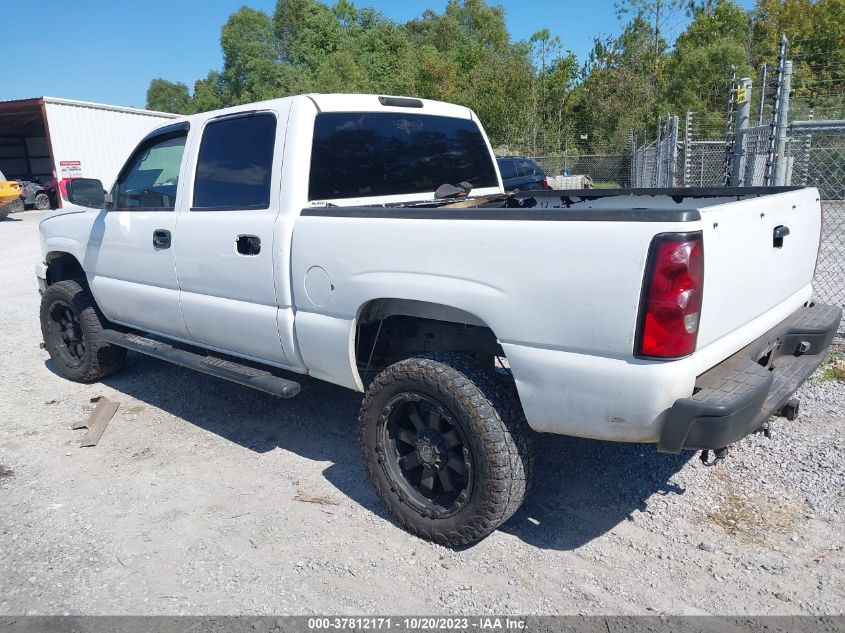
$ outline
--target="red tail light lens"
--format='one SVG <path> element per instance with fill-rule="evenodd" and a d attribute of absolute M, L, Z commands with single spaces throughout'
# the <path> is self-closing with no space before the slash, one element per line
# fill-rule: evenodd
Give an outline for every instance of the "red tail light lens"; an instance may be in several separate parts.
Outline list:
<path fill-rule="evenodd" d="M 550 188 L 549 187 L 549 182 L 547 177 L 544 177 L 543 182 L 543 187 L 546 189 Z"/>
<path fill-rule="evenodd" d="M 640 321 L 636 349 L 637 355 L 642 357 L 667 359 L 683 357 L 695 352 L 702 301 L 704 270 L 702 234 L 698 232 L 685 234 L 669 233 L 657 235 L 652 242 L 649 252 L 640 311 Z"/>

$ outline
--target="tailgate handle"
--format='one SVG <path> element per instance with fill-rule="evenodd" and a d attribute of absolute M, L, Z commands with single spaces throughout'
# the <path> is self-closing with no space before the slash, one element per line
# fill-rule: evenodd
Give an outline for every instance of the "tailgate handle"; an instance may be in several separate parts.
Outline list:
<path fill-rule="evenodd" d="M 783 246 L 784 238 L 790 234 L 790 231 L 788 227 L 784 225 L 780 225 L 775 227 L 773 231 L 773 248 L 782 248 Z"/>

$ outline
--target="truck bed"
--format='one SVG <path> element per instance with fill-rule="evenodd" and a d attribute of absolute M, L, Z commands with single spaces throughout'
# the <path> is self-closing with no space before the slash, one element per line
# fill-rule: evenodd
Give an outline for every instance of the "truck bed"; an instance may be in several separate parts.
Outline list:
<path fill-rule="evenodd" d="M 303 210 L 294 230 L 292 252 L 297 331 L 306 365 L 327 368 L 321 377 L 356 389 L 358 379 L 341 365 L 325 366 L 326 331 L 337 331 L 336 345 L 348 345 L 348 333 L 364 304 L 385 298 L 443 304 L 467 313 L 492 330 L 510 361 L 526 413 L 534 429 L 619 440 L 657 441 L 661 415 L 676 399 L 692 395 L 695 378 L 755 340 L 809 301 L 820 228 L 820 212 L 815 189 L 783 188 L 542 191 L 486 198 L 479 206 L 466 208 L 473 199 L 425 202 L 392 206 L 314 207 Z M 634 351 L 645 267 L 651 242 L 657 234 L 702 232 L 704 257 L 703 299 L 696 352 L 685 359 L 668 362 L 637 358 Z M 319 268 L 331 289 L 323 306 L 313 305 L 305 279 L 308 272 Z M 773 228 L 788 226 L 791 232 L 780 249 L 773 245 Z"/>

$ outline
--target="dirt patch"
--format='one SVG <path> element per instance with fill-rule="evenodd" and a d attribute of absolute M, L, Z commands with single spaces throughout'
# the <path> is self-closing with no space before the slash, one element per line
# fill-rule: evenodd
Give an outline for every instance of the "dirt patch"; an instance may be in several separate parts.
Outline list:
<path fill-rule="evenodd" d="M 13 470 L 2 465 L 0 465 L 0 479 L 14 476 L 14 472 Z"/>
<path fill-rule="evenodd" d="M 315 504 L 323 506 L 336 506 L 340 505 L 338 502 L 325 495 L 316 494 L 311 494 L 298 489 L 294 497 L 294 500 L 299 502 Z"/>
<path fill-rule="evenodd" d="M 768 546 L 775 545 L 774 535 L 791 534 L 798 523 L 806 513 L 806 508 L 799 503 L 782 498 L 773 499 L 756 492 L 743 489 L 740 483 L 734 480 L 727 469 L 719 468 L 714 475 L 724 481 L 723 491 L 715 508 L 706 514 L 706 520 L 720 527 L 732 536 L 736 536 L 746 543 Z"/>
<path fill-rule="evenodd" d="M 150 458 L 153 454 L 150 448 L 148 446 L 142 450 L 132 454 L 132 458 L 136 460 L 144 460 Z"/>

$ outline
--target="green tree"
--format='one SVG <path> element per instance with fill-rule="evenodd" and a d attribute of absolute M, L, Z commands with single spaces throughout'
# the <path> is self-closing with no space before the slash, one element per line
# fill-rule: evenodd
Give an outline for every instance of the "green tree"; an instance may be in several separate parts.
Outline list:
<path fill-rule="evenodd" d="M 205 79 L 200 79 L 195 82 L 191 105 L 191 111 L 195 113 L 218 109 L 229 103 L 225 92 L 225 88 L 222 76 L 217 71 L 211 70 L 208 74 Z"/>
<path fill-rule="evenodd" d="M 653 75 L 655 65 L 654 30 L 644 19 L 637 18 L 625 26 L 621 36 L 595 41 L 575 96 L 573 117 L 580 150 L 587 152 L 618 150 L 626 147 L 631 129 L 640 136 L 650 137 L 659 113 L 659 86 Z M 661 41 L 657 50 L 665 50 L 665 44 Z M 581 139 L 582 133 L 587 135 L 586 141 Z"/>
<path fill-rule="evenodd" d="M 224 57 L 223 76 L 232 103 L 243 103 L 280 96 L 277 70 L 275 41 L 270 15 L 247 7 L 243 7 L 230 16 L 221 32 L 221 45 Z"/>
<path fill-rule="evenodd" d="M 752 76 L 754 72 L 750 64 L 748 47 L 749 15 L 733 0 L 716 0 L 694 8 L 693 20 L 676 41 L 674 51 L 668 60 L 666 70 L 665 103 L 668 110 L 677 113 L 692 111 L 712 120 L 707 122 L 714 126 L 723 125 L 723 111 L 727 93 L 727 82 L 732 66 L 736 66 L 739 77 Z"/>
<path fill-rule="evenodd" d="M 161 78 L 157 78 L 152 80 L 146 94 L 146 108 L 153 110 L 182 114 L 191 112 L 190 98 L 187 85 L 181 82 L 175 83 L 169 81 Z"/>

